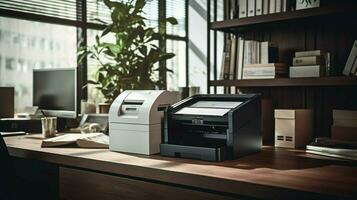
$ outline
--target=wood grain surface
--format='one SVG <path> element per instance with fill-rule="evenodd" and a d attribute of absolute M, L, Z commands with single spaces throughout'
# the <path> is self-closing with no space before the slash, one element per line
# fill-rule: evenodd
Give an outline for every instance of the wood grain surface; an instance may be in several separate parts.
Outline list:
<path fill-rule="evenodd" d="M 41 139 L 31 136 L 17 136 L 4 138 L 11 156 L 29 159 L 33 159 L 58 164 L 62 166 L 72 167 L 114 175 L 129 177 L 136 179 L 158 182 L 165 184 L 171 184 L 230 195 L 245 196 L 270 199 L 299 199 L 303 198 L 320 199 L 329 199 L 344 198 L 353 199 L 357 198 L 357 170 L 356 163 L 327 159 L 323 157 L 307 154 L 301 150 L 292 150 L 264 147 L 260 153 L 234 160 L 219 162 L 208 162 L 193 160 L 162 157 L 158 155 L 150 156 L 145 156 L 134 154 L 124 154 L 101 149 L 57 148 L 40 148 Z"/>

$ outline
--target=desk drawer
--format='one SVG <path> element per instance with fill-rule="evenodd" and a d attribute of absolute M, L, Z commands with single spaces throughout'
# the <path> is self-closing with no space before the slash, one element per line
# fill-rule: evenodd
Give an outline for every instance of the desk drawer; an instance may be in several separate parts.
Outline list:
<path fill-rule="evenodd" d="M 60 169 L 60 199 L 65 200 L 99 200 L 97 199 L 104 200 L 121 199 L 126 200 L 149 199 L 157 199 L 161 200 L 168 199 L 172 200 L 193 199 L 201 200 L 234 199 L 233 198 L 210 193 L 192 190 L 178 187 L 155 183 L 142 181 L 104 174 L 62 167 Z"/>

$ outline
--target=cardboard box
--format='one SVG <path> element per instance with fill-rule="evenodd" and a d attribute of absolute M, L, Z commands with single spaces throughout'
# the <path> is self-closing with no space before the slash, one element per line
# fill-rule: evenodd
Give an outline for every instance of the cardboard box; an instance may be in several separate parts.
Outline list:
<path fill-rule="evenodd" d="M 275 147 L 296 148 L 304 147 L 304 146 L 311 142 L 312 138 L 313 130 L 313 114 L 312 110 L 304 109 L 300 109 L 294 110 L 291 109 L 287 110 L 275 110 Z"/>
<path fill-rule="evenodd" d="M 332 125 L 331 128 L 331 138 L 334 139 L 342 140 L 351 141 L 357 142 L 357 127 L 347 127 Z"/>
<path fill-rule="evenodd" d="M 357 127 L 357 111 L 355 110 L 335 110 L 337 109 L 333 110 L 333 125 L 340 127 Z"/>

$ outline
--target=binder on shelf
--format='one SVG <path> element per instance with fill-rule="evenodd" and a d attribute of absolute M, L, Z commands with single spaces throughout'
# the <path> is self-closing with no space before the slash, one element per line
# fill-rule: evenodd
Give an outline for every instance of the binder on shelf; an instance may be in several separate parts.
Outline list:
<path fill-rule="evenodd" d="M 282 0 L 275 0 L 275 13 L 280 13 L 282 9 Z"/>
<path fill-rule="evenodd" d="M 263 10 L 262 14 L 264 15 L 269 14 L 269 0 L 261 0 L 263 1 L 263 5 L 262 6 Z"/>
<path fill-rule="evenodd" d="M 287 0 L 281 0 L 281 4 L 282 12 L 286 12 L 287 10 Z"/>
<path fill-rule="evenodd" d="M 255 16 L 255 0 L 248 0 L 248 15 L 247 13 L 248 17 L 251 17 Z"/>
<path fill-rule="evenodd" d="M 257 16 L 262 15 L 263 9 L 263 0 L 256 0 L 255 11 L 255 15 Z"/>
<path fill-rule="evenodd" d="M 237 1 L 235 0 L 231 0 L 230 13 L 230 19 L 233 19 L 237 17 L 237 13 L 236 15 L 237 9 Z"/>
<path fill-rule="evenodd" d="M 247 0 L 239 0 L 239 18 L 243 18 L 247 17 Z"/>
<path fill-rule="evenodd" d="M 276 5 L 276 1 L 274 0 L 269 0 L 269 14 L 274 14 L 275 13 Z"/>

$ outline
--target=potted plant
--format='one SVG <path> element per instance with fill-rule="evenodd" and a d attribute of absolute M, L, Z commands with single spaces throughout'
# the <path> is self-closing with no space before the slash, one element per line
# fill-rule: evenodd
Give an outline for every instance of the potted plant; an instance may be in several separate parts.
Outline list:
<path fill-rule="evenodd" d="M 177 20 L 172 17 L 166 19 L 160 22 L 158 27 L 147 27 L 145 23 L 146 18 L 143 15 L 143 8 L 148 0 L 134 0 L 115 2 L 108 0 L 104 0 L 104 4 L 111 10 L 111 23 L 108 24 L 101 21 L 106 27 L 101 34 L 96 36 L 96 40 L 94 45 L 86 47 L 82 47 L 79 52 L 81 55 L 80 60 L 87 56 L 91 59 L 95 60 L 99 67 L 96 73 L 95 80 L 88 80 L 88 84 L 96 85 L 96 89 L 100 90 L 109 105 L 122 91 L 130 89 L 148 89 L 163 88 L 165 83 L 162 79 L 154 80 L 153 74 L 157 71 L 165 73 L 171 70 L 156 64 L 170 59 L 176 55 L 172 53 L 166 53 L 162 48 L 158 47 L 158 42 L 165 39 L 165 29 L 166 23 L 177 24 Z M 115 42 L 104 42 L 100 39 L 108 34 L 114 34 Z"/>

